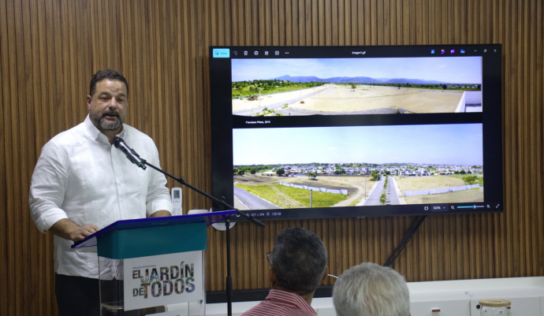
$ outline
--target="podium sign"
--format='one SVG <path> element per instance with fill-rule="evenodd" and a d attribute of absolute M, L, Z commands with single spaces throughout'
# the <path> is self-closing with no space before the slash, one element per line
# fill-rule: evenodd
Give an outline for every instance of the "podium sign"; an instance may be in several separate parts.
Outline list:
<path fill-rule="evenodd" d="M 197 251 L 145 257 L 133 258 L 124 260 L 124 310 L 131 310 L 145 308 L 150 306 L 169 305 L 185 302 L 204 300 L 203 290 L 204 287 L 202 266 L 203 268 L 202 256 L 202 252 Z"/>

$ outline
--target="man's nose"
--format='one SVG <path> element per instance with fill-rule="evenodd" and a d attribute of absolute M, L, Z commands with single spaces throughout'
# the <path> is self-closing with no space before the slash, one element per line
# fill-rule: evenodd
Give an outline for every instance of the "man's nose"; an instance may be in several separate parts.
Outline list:
<path fill-rule="evenodd" d="M 108 107 L 112 108 L 116 108 L 118 107 L 118 103 L 115 98 L 112 98 L 110 102 Z"/>

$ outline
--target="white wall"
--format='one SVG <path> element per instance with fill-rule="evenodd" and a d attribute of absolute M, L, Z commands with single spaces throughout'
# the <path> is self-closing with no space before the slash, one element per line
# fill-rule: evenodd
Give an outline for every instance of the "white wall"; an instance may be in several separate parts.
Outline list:
<path fill-rule="evenodd" d="M 510 300 L 512 304 L 507 316 L 544 316 L 544 277 L 529 277 L 527 278 L 511 278 L 426 282 L 419 282 L 407 283 L 410 291 L 411 311 L 411 316 L 479 316 L 480 312 L 477 308 L 479 300 L 489 298 L 501 298 Z M 336 316 L 331 298 L 317 298 L 312 301 L 312 306 L 317 312 L 318 316 Z M 206 305 L 206 315 L 215 316 L 227 316 L 227 311 L 226 303 Z M 260 302 L 241 302 L 233 304 L 233 316 L 238 316 Z"/>

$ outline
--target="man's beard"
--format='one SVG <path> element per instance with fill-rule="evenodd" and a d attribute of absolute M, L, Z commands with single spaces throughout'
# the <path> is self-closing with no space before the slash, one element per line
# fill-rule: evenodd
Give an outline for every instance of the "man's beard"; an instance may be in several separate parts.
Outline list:
<path fill-rule="evenodd" d="M 118 112 L 114 111 L 107 111 L 103 113 L 102 112 L 102 116 L 98 116 L 92 111 L 92 107 L 91 105 L 90 117 L 102 130 L 109 131 L 114 131 L 120 128 L 121 126 L 124 122 L 124 118 L 121 117 Z M 118 119 L 114 122 L 109 122 L 105 119 L 105 115 L 116 115 Z"/>

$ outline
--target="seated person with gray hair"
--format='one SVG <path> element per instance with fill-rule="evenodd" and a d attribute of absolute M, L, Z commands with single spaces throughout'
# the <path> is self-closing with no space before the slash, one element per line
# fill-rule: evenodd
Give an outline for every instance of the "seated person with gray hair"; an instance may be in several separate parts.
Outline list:
<path fill-rule="evenodd" d="M 325 278 L 328 274 L 328 269 L 326 265 L 327 253 L 322 241 L 311 231 L 297 227 L 284 229 L 277 237 L 272 251 L 266 254 L 270 265 L 269 273 L 271 289 L 265 300 L 242 315 L 245 316 L 261 316 L 265 315 L 284 316 L 317 316 L 316 312 L 310 305 L 316 288 Z"/>
<path fill-rule="evenodd" d="M 334 285 L 333 292 L 333 301 L 337 316 L 410 316 L 410 305 L 408 288 L 404 278 L 397 272 L 391 268 L 378 265 L 374 263 L 363 263 L 345 271 L 338 279 Z"/>

